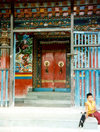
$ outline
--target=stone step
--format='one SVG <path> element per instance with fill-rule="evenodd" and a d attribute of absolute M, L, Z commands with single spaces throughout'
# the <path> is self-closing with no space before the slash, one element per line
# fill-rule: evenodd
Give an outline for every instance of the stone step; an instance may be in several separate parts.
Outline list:
<path fill-rule="evenodd" d="M 71 105 L 71 93 L 57 92 L 27 92 L 29 93 L 25 96 L 27 97 L 21 98 L 16 98 L 15 101 L 16 106 L 20 105 L 21 107 L 21 105 L 24 106 L 33 106 L 48 107 L 70 107 Z"/>
<path fill-rule="evenodd" d="M 68 100 L 64 101 L 66 100 L 42 100 L 44 99 L 40 100 L 29 100 L 25 99 L 24 101 L 24 105 L 25 104 L 29 106 L 30 105 L 31 106 L 35 106 L 48 107 L 70 107 L 71 105 L 71 101 L 66 101 Z"/>
<path fill-rule="evenodd" d="M 70 128 L 77 129 L 79 124 L 79 122 L 81 115 L 81 109 L 77 108 L 77 109 L 73 107 L 74 108 L 44 108 L 32 107 L 27 108 L 25 107 L 19 108 L 19 107 L 17 108 L 0 110 L 0 127 L 19 127 L 38 127 L 59 128 Z M 92 117 L 87 118 L 84 125 L 84 129 L 97 129 L 98 127 L 96 119 Z"/>
<path fill-rule="evenodd" d="M 70 100 L 71 96 L 71 93 L 66 93 L 62 92 L 64 93 L 58 92 L 28 92 L 27 96 L 25 97 L 28 99 L 34 99 L 35 100 L 40 99 L 38 100 L 42 99 L 55 100 Z"/>
<path fill-rule="evenodd" d="M 16 99 L 15 104 L 15 106 L 25 106 L 29 107 L 27 106 L 36 107 L 71 107 L 71 101 L 67 101 L 61 100 L 63 101 L 57 100 L 33 100 L 27 99 L 29 100 L 25 99 L 20 99 L 22 100 L 18 99 L 20 100 Z"/>
<path fill-rule="evenodd" d="M 1 126 L 3 127 L 7 126 L 9 127 L 14 126 L 12 127 L 17 127 L 21 126 L 22 128 L 22 126 L 33 127 L 46 127 L 50 128 L 48 127 L 53 128 L 75 128 L 73 129 L 78 128 L 79 120 L 74 120 L 76 119 L 72 120 L 67 120 L 67 119 L 65 120 L 47 119 L 43 119 L 33 120 L 35 119 L 27 120 L 23 119 L 25 120 L 17 120 L 13 119 L 7 120 L 7 119 L 5 120 L 0 120 L 0 128 Z M 85 123 L 83 128 L 86 129 L 97 129 L 98 127 L 98 125 L 96 119 L 92 119 L 94 118 L 87 120 L 86 123 Z"/>

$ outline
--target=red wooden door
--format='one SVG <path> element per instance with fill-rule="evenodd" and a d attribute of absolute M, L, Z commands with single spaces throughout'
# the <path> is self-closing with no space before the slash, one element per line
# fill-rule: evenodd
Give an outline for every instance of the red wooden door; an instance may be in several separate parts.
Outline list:
<path fill-rule="evenodd" d="M 54 81 L 54 74 L 53 76 L 54 72 L 54 60 L 53 53 L 49 52 L 43 52 L 42 55 L 42 88 L 54 88 L 54 84 L 53 79 Z"/>
<path fill-rule="evenodd" d="M 58 51 L 52 52 L 54 51 L 50 52 L 46 51 L 42 53 L 42 88 L 65 88 L 66 86 L 66 52 L 64 51 Z"/>
<path fill-rule="evenodd" d="M 66 86 L 66 54 L 63 50 L 63 52 L 55 52 L 54 55 L 54 87 L 57 88 L 65 88 Z"/>

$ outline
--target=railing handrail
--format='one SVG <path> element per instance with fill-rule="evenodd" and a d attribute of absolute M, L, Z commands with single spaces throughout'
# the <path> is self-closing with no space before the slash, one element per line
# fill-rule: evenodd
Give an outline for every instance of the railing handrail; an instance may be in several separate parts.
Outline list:
<path fill-rule="evenodd" d="M 0 68 L 0 71 L 9 71 L 11 69 L 7 68 Z"/>

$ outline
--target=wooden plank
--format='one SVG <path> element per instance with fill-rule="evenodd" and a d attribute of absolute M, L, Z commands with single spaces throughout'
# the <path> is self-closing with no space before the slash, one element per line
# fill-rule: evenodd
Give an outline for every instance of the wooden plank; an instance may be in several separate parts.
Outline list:
<path fill-rule="evenodd" d="M 100 87 L 99 84 L 100 86 L 99 79 L 99 71 L 96 71 L 96 104 L 98 108 L 100 103 L 99 98 L 100 93 L 99 88 Z"/>
<path fill-rule="evenodd" d="M 98 68 L 100 68 L 100 47 L 98 47 Z M 98 43 L 100 43 L 100 31 L 98 34 Z"/>
<path fill-rule="evenodd" d="M 84 106 L 84 82 L 83 71 L 81 71 L 82 78 L 81 81 L 82 79 L 81 84 L 81 94 L 82 106 Z"/>
<path fill-rule="evenodd" d="M 100 44 L 94 44 L 96 45 L 91 44 L 93 45 L 74 45 L 74 47 L 100 47 Z"/>
<path fill-rule="evenodd" d="M 95 47 L 95 69 L 97 66 L 97 62 L 96 64 L 97 56 L 97 48 Z M 96 37 L 96 33 L 95 35 L 95 45 L 96 45 L 97 38 Z"/>
<path fill-rule="evenodd" d="M 77 56 L 75 55 L 75 68 L 77 68 Z M 77 43 L 76 35 L 77 37 L 77 34 L 75 33 L 75 47 Z M 77 54 L 76 52 L 77 48 L 75 48 L 75 54 Z"/>
<path fill-rule="evenodd" d="M 85 103 L 87 99 L 87 97 L 86 96 L 88 92 L 89 94 L 89 71 L 86 70 L 85 73 Z"/>
<path fill-rule="evenodd" d="M 78 47 L 78 68 L 80 68 L 80 47 Z M 78 45 L 80 45 L 80 34 L 78 34 Z"/>
<path fill-rule="evenodd" d="M 98 34 L 99 32 L 100 31 L 96 32 L 86 31 L 74 31 L 74 33 L 75 33 L 79 34 L 77 33 L 82 34 Z"/>
<path fill-rule="evenodd" d="M 91 66 L 93 69 L 93 48 L 91 47 Z M 91 45 L 93 44 L 93 34 L 91 34 Z"/>
<path fill-rule="evenodd" d="M 2 69 L 1 74 L 1 107 L 3 107 L 3 86 L 4 88 L 3 84 L 4 72 Z"/>
<path fill-rule="evenodd" d="M 100 70 L 100 68 L 75 68 L 72 70 L 79 70 L 79 71 L 83 70 L 83 71 L 87 70 L 91 71 L 92 70 L 96 71 L 94 70 Z"/>
<path fill-rule="evenodd" d="M 90 37 L 90 35 L 88 35 L 88 69 L 90 66 L 90 50 L 89 45 L 90 41 L 89 43 Z"/>
<path fill-rule="evenodd" d="M 81 47 L 81 52 L 82 50 L 81 55 L 81 68 L 83 68 L 83 47 Z M 81 34 L 81 45 L 83 42 L 83 34 Z"/>
<path fill-rule="evenodd" d="M 80 106 L 80 84 L 79 81 L 80 83 L 79 75 L 79 71 L 76 71 L 75 74 L 75 104 L 76 106 Z"/>
<path fill-rule="evenodd" d="M 93 75 L 94 71 L 91 71 L 91 91 L 93 95 L 94 98 L 94 73 Z"/>

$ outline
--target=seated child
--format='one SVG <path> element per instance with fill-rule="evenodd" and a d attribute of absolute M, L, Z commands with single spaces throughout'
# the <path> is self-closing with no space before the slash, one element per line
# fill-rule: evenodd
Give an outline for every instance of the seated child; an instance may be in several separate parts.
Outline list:
<path fill-rule="evenodd" d="M 88 93 L 87 96 L 87 102 L 85 104 L 86 114 L 86 118 L 88 118 L 88 116 L 93 117 L 95 117 L 97 119 L 99 126 L 100 124 L 100 114 L 96 109 L 96 105 L 94 99 L 93 101 L 93 97 L 91 93 Z"/>

